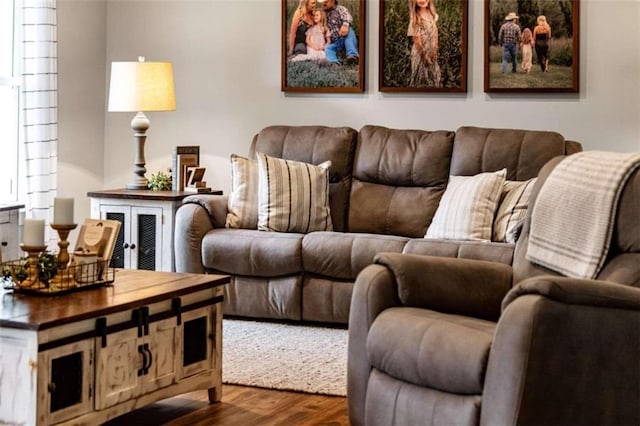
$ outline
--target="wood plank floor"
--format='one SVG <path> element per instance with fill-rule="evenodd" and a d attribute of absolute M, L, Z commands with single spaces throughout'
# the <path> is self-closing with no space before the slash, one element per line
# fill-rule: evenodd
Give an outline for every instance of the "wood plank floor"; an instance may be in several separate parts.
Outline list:
<path fill-rule="evenodd" d="M 230 426 L 321 425 L 333 426 L 348 425 L 346 398 L 262 389 L 258 388 L 229 385 L 223 385 L 223 394 L 221 403 L 209 404 L 206 390 L 189 393 L 155 403 L 115 419 L 105 425 L 112 426 L 142 426 L 146 425 L 199 426 L 217 425 Z"/>

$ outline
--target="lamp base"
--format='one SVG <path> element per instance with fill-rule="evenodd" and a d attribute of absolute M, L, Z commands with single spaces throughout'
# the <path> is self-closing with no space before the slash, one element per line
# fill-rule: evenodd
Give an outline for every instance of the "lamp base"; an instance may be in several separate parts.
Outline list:
<path fill-rule="evenodd" d="M 146 132 L 150 125 L 150 122 L 143 112 L 138 112 L 131 122 L 131 126 L 134 131 L 134 138 L 136 142 L 137 151 L 134 166 L 134 180 L 126 185 L 126 189 L 140 190 L 144 190 L 148 189 L 148 181 L 145 175 L 146 171 L 145 164 L 144 147 L 146 139 Z"/>
<path fill-rule="evenodd" d="M 141 183 L 133 182 L 126 184 L 126 189 L 135 190 L 147 190 L 149 189 L 147 183 L 146 178 L 144 183 Z"/>

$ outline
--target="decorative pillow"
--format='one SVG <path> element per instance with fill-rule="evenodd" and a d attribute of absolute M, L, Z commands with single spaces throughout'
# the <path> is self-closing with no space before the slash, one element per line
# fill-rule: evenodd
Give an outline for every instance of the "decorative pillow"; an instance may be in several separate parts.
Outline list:
<path fill-rule="evenodd" d="M 232 187 L 230 195 L 228 199 L 228 211 L 225 226 L 229 228 L 257 229 L 258 217 L 258 188 L 259 184 L 258 173 L 258 164 L 256 160 L 251 160 L 247 158 L 232 154 L 231 159 Z"/>
<path fill-rule="evenodd" d="M 450 176 L 449 182 L 439 204 L 432 222 L 427 231 L 425 238 L 437 239 L 474 240 L 491 241 L 492 227 L 494 215 L 506 176 L 506 168 L 496 172 L 484 173 L 473 176 Z"/>
<path fill-rule="evenodd" d="M 256 153 L 258 161 L 259 178 L 258 215 L 258 229 L 267 231 L 308 233 L 314 231 L 329 231 L 333 229 L 331 220 L 329 204 L 329 174 L 330 160 L 317 166 L 311 164 L 276 158 L 260 153 Z"/>
<path fill-rule="evenodd" d="M 537 178 L 533 178 L 526 181 L 506 181 L 503 188 L 502 199 L 498 208 L 494 222 L 493 229 L 493 241 L 515 243 L 516 241 L 514 231 L 519 223 L 525 218 L 529 203 L 531 192 Z"/>

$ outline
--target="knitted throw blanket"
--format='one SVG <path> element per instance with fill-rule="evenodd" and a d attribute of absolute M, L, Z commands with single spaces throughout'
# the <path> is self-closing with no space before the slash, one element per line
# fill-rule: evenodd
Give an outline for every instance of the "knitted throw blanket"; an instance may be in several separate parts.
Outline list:
<path fill-rule="evenodd" d="M 571 155 L 562 160 L 550 174 L 540 190 L 532 212 L 527 259 L 530 261 L 570 277 L 592 279 L 596 277 L 602 267 L 609 250 L 618 201 L 626 180 L 640 164 L 640 153 L 618 153 L 591 151 Z"/>

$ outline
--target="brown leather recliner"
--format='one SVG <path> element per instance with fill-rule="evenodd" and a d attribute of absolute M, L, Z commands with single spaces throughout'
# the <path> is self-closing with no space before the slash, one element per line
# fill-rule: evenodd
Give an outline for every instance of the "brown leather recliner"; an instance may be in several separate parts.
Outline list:
<path fill-rule="evenodd" d="M 478 425 L 552 424 L 565 425 L 640 424 L 640 250 L 640 171 L 636 171 L 625 185 L 618 206 L 609 256 L 596 281 L 567 278 L 526 260 L 531 212 L 527 218 L 516 248 L 513 266 L 482 261 L 399 254 L 382 254 L 357 277 L 350 310 L 348 360 L 348 401 L 350 422 L 354 425 Z M 554 159 L 544 167 L 532 195 L 532 205 L 547 176 L 560 159 Z"/>

